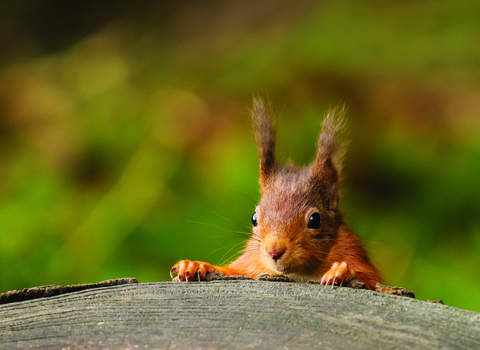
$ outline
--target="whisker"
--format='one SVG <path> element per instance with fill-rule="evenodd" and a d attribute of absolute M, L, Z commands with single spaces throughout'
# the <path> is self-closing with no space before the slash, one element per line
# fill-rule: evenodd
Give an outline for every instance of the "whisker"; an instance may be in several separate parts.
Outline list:
<path fill-rule="evenodd" d="M 247 225 L 244 223 L 239 223 L 236 225 L 244 230 L 249 231 L 251 231 L 252 228 L 251 225 Z"/>
<path fill-rule="evenodd" d="M 216 215 L 221 218 L 231 223 L 233 221 L 213 211 L 211 212 L 215 215 Z"/>
<path fill-rule="evenodd" d="M 253 198 L 242 192 L 237 190 L 236 192 L 242 195 L 251 201 L 252 204 L 250 204 L 243 202 L 246 204 L 253 207 L 254 208 L 256 207 L 257 201 L 256 202 Z"/>
<path fill-rule="evenodd" d="M 186 220 L 187 223 L 200 224 L 200 225 L 209 226 L 217 228 L 222 228 L 222 227 L 217 225 L 201 222 L 196 221 Z"/>
<path fill-rule="evenodd" d="M 251 233 L 251 227 L 244 224 L 242 224 L 236 223 L 236 227 L 237 226 L 241 229 L 250 233 Z M 225 220 L 231 223 L 233 223 L 233 221 L 213 211 L 212 212 L 212 213 Z"/>
<path fill-rule="evenodd" d="M 209 257 L 211 255 L 219 251 L 229 247 L 230 245 L 226 246 L 224 246 L 214 250 L 215 251 L 212 251 L 205 256 L 205 259 Z"/>
<path fill-rule="evenodd" d="M 362 239 L 364 243 L 365 242 L 381 245 L 382 246 L 391 248 L 391 245 L 383 243 L 383 242 L 371 240 Z"/>
<path fill-rule="evenodd" d="M 253 233 L 246 231 L 239 231 L 229 230 L 229 232 L 242 234 L 246 235 L 250 235 L 249 236 Z"/>
<path fill-rule="evenodd" d="M 250 250 L 244 251 L 246 250 L 241 250 L 243 251 L 239 251 L 232 254 L 229 259 L 225 259 L 222 263 L 223 264 L 230 263 L 234 261 L 240 257 L 242 255 L 249 251 Z"/>
<path fill-rule="evenodd" d="M 240 244 L 244 244 L 244 242 L 240 242 L 238 243 L 233 246 L 228 250 L 227 251 L 220 259 L 220 261 L 222 261 L 228 253 L 232 251 L 232 249 L 233 249 L 240 245 Z"/>
<path fill-rule="evenodd" d="M 260 252 L 259 251 L 261 250 L 257 249 L 251 249 L 243 251 L 243 253 Z"/>
<path fill-rule="evenodd" d="M 188 221 L 186 222 L 196 224 L 212 227 L 226 231 L 226 232 L 235 233 L 239 234 L 245 238 L 250 238 L 250 237 L 252 234 L 252 232 L 247 230 L 242 231 L 232 230 L 225 228 L 221 226 L 207 223 L 194 221 Z M 227 236 L 212 236 L 208 238 L 222 238 L 227 237 Z M 244 228 L 242 227 L 241 227 L 242 229 Z"/>
<path fill-rule="evenodd" d="M 254 236 L 258 238 L 263 240 L 265 237 L 262 235 L 258 233 L 252 232 L 252 236 Z"/>
<path fill-rule="evenodd" d="M 252 240 L 256 242 L 262 244 L 264 237 L 261 235 L 252 231 L 250 227 L 244 224 L 237 224 L 235 225 L 241 229 L 239 230 L 231 230 L 218 225 L 202 222 L 187 220 L 188 223 L 196 224 L 200 225 L 207 226 L 226 231 L 226 232 L 238 234 L 243 238 L 247 240 Z M 245 253 L 248 253 L 260 250 L 257 248 L 250 248 L 246 250 L 241 250 L 232 254 L 229 259 L 224 259 L 231 251 L 240 245 L 247 243 L 243 240 L 237 243 L 232 246 L 224 246 L 220 248 L 216 249 L 205 256 L 205 259 L 213 254 L 226 248 L 230 247 L 222 256 L 218 261 L 221 261 L 220 265 L 224 265 L 228 260 L 233 261 L 233 257 L 238 257 Z M 212 213 L 226 221 L 232 223 L 232 220 L 217 213 L 212 211 Z M 208 238 L 223 238 L 227 236 L 223 235 L 221 236 L 212 236 Z"/>

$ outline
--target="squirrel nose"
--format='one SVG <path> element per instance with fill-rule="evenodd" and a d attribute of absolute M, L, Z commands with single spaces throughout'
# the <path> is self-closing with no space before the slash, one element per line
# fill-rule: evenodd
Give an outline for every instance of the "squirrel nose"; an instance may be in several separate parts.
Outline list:
<path fill-rule="evenodd" d="M 275 262 L 281 258 L 283 256 L 285 252 L 285 248 L 281 249 L 283 250 L 278 250 L 274 248 L 268 251 L 268 253 Z"/>

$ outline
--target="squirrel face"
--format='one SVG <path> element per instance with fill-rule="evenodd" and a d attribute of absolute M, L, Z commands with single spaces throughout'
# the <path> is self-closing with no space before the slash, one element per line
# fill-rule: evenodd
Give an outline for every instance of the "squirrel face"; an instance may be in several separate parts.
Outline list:
<path fill-rule="evenodd" d="M 262 186 L 262 197 L 252 220 L 254 237 L 257 237 L 258 250 L 262 263 L 268 268 L 281 274 L 313 275 L 323 263 L 330 248 L 335 231 L 335 212 L 328 209 L 320 194 L 316 190 L 320 186 L 311 186 L 316 183 L 311 177 L 311 169 L 305 169 L 289 167 L 280 169 L 270 181 Z"/>
<path fill-rule="evenodd" d="M 252 219 L 253 232 L 262 263 L 268 268 L 282 274 L 312 275 L 322 266 L 333 242 L 340 222 L 340 213 L 338 209 L 338 187 L 339 159 L 341 155 L 335 142 L 335 136 L 341 126 L 344 109 L 334 111 L 325 118 L 319 139 L 316 159 L 309 167 L 301 168 L 279 165 L 275 159 L 275 133 L 271 113 L 260 100 L 255 100 L 252 113 L 260 160 L 260 184 L 261 200 Z"/>

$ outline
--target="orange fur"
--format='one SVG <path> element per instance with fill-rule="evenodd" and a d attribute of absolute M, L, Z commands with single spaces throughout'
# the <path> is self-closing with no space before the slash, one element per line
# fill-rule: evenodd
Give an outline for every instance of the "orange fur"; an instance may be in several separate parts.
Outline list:
<path fill-rule="evenodd" d="M 243 254 L 237 260 L 226 266 L 215 266 L 204 262 L 183 260 L 172 267 L 171 273 L 177 273 L 181 281 L 192 281 L 196 278 L 201 279 L 208 273 L 216 271 L 231 275 L 242 275 L 257 279 L 260 274 L 286 274 L 298 281 L 322 278 L 322 284 L 342 284 L 354 278 L 364 282 L 367 288 L 374 289 L 377 282 L 381 282 L 381 276 L 371 262 L 360 240 L 345 223 L 338 207 L 338 189 L 343 149 L 338 144 L 337 135 L 343 124 L 345 108 L 334 109 L 325 118 L 319 139 L 316 159 L 309 167 L 303 168 L 279 165 L 275 159 L 275 136 L 273 119 L 270 112 L 259 99 L 255 99 L 252 114 L 260 159 L 260 185 L 261 199 L 256 209 L 252 235 L 247 244 Z"/>

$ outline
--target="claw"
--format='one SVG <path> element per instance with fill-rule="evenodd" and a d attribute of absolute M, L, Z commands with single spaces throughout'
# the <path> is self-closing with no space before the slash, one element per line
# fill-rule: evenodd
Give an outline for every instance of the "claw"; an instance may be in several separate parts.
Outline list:
<path fill-rule="evenodd" d="M 210 264 L 199 261 L 182 260 L 175 264 L 170 271 L 170 275 L 172 278 L 174 274 L 178 274 L 175 280 L 178 280 L 182 282 L 195 282 L 197 278 L 200 283 L 204 279 L 206 274 L 217 270 Z"/>
<path fill-rule="evenodd" d="M 336 283 L 340 286 L 344 285 L 344 283 L 349 281 L 354 278 L 355 278 L 356 272 L 348 266 L 346 262 L 339 263 L 335 262 L 330 269 L 326 272 L 322 278 L 321 283 L 322 284 L 328 285 L 332 282 L 332 288 Z M 333 281 L 332 279 L 333 276 Z"/>

